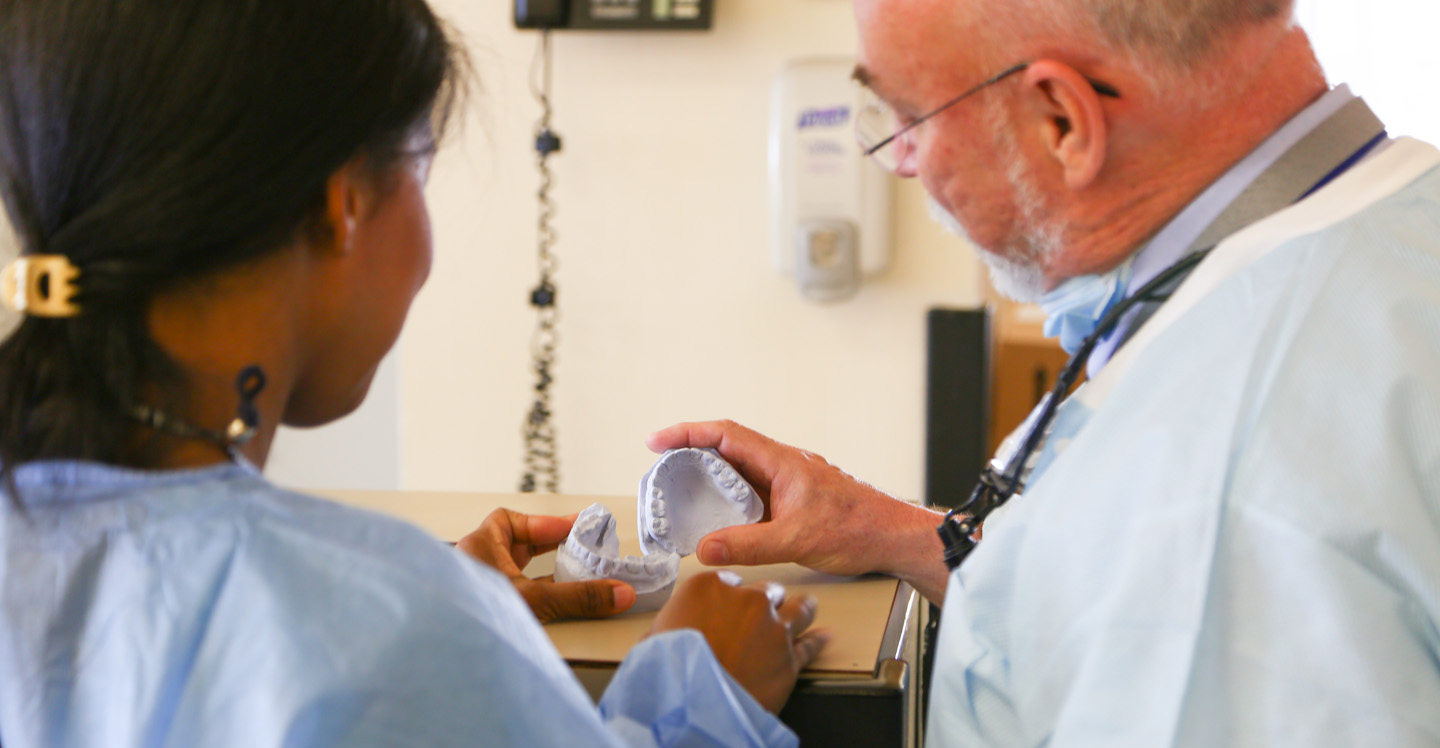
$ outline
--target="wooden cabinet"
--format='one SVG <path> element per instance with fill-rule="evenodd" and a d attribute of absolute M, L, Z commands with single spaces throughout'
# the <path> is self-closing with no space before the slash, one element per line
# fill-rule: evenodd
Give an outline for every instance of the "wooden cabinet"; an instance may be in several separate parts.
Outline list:
<path fill-rule="evenodd" d="M 992 368 L 989 446 L 991 455 L 1006 436 L 1019 426 L 1034 407 L 1054 386 L 1056 379 L 1063 370 L 1069 357 L 1055 339 L 1045 338 L 1042 332 L 1044 316 L 1037 307 L 996 298 L 991 300 L 992 348 Z"/>

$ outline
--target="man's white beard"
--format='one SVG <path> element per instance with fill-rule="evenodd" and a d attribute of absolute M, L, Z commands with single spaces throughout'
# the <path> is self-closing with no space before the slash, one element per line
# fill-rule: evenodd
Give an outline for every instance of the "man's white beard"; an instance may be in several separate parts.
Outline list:
<path fill-rule="evenodd" d="M 1006 297 L 1022 303 L 1033 303 L 1042 298 L 1045 292 L 1043 268 L 1031 259 L 1014 260 L 992 251 L 975 242 L 960 222 L 933 198 L 927 195 L 930 216 L 943 227 L 974 247 L 980 259 L 988 269 L 992 285 L 996 291 Z"/>
<path fill-rule="evenodd" d="M 996 247 L 985 246 L 975 241 L 961 223 L 932 197 L 927 195 L 930 214 L 938 223 L 976 248 L 980 258 L 989 270 L 992 286 L 1002 295 L 1022 303 L 1038 302 L 1046 293 L 1045 270 L 1049 263 L 1063 251 L 1063 228 L 1050 218 L 1042 193 L 1026 170 L 1026 166 L 1002 108 L 997 105 L 987 110 L 987 121 L 992 132 L 996 133 L 996 147 L 1007 165 L 1006 172 L 1018 216 L 1018 235 L 1005 245 Z"/>

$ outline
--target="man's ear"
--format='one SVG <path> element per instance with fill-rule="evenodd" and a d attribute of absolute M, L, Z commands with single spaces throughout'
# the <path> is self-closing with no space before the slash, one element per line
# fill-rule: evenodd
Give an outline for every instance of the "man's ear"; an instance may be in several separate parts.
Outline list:
<path fill-rule="evenodd" d="M 366 183 L 361 172 L 361 164 L 356 160 L 347 163 L 331 175 L 326 183 L 325 204 L 325 215 L 330 236 L 326 249 L 347 253 L 351 249 L 359 220 L 366 209 L 369 194 L 364 190 Z"/>
<path fill-rule="evenodd" d="M 1107 155 L 1107 126 L 1099 95 L 1087 79 L 1067 64 L 1043 59 L 1030 64 L 1024 75 L 1026 89 L 1041 115 L 1040 134 L 1044 145 L 1062 168 L 1066 184 L 1073 190 L 1080 190 L 1090 185 L 1100 173 Z"/>

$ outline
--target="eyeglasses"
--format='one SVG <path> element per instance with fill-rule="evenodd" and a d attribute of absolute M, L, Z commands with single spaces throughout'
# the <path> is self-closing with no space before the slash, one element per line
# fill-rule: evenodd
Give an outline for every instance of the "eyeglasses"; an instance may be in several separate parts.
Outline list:
<path fill-rule="evenodd" d="M 914 128 L 960 102 L 986 88 L 1028 68 L 1031 62 L 1023 62 L 1008 68 L 967 90 L 920 117 L 906 122 L 887 104 L 872 96 L 861 109 L 856 119 L 856 136 L 865 156 L 872 157 L 882 168 L 894 173 L 908 154 L 906 135 Z M 1098 94 L 1119 99 L 1120 94 L 1113 86 L 1086 77 L 1086 79 Z"/>

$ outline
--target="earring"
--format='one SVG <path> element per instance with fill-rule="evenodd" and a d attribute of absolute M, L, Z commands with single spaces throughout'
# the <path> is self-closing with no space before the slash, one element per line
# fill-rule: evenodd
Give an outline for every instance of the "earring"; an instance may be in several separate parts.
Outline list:
<path fill-rule="evenodd" d="M 176 437 L 188 439 L 202 439 L 212 442 L 228 453 L 235 460 L 238 456 L 238 450 L 254 438 L 261 420 L 255 401 L 266 385 L 266 378 L 262 369 L 257 364 L 244 368 L 237 378 L 236 387 L 239 398 L 236 418 L 230 422 L 223 432 L 201 428 L 147 405 L 136 405 L 129 410 L 129 417 L 147 427 Z"/>
<path fill-rule="evenodd" d="M 237 416 L 226 429 L 226 438 L 233 447 L 244 446 L 253 438 L 258 428 L 260 417 L 255 401 L 266 385 L 266 378 L 261 368 L 256 364 L 243 369 L 237 378 L 236 387 L 239 398 L 239 404 L 237 408 Z"/>

